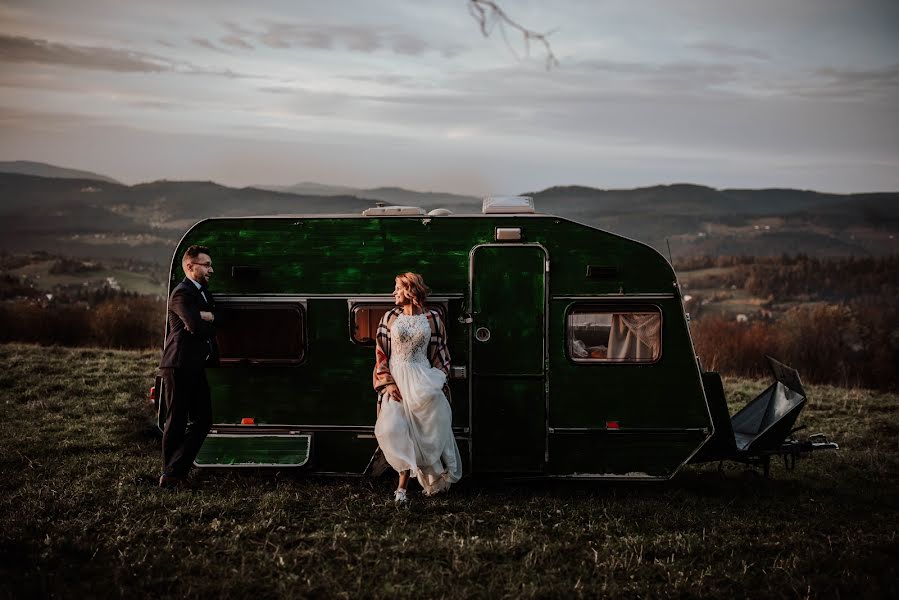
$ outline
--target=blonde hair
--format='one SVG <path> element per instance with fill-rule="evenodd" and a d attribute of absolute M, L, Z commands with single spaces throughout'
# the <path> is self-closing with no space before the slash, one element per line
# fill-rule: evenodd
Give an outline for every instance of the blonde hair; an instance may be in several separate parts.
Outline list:
<path fill-rule="evenodd" d="M 430 291 L 420 274 L 407 272 L 396 276 L 396 281 L 400 286 L 403 301 L 423 308 L 424 303 Z"/>

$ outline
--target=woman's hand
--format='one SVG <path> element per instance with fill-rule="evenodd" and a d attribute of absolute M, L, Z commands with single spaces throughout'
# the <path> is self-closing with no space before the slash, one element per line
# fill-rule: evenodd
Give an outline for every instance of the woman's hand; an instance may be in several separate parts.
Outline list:
<path fill-rule="evenodd" d="M 386 391 L 390 398 L 398 402 L 402 402 L 402 397 L 400 393 L 399 389 L 397 385 L 393 383 L 386 385 Z"/>

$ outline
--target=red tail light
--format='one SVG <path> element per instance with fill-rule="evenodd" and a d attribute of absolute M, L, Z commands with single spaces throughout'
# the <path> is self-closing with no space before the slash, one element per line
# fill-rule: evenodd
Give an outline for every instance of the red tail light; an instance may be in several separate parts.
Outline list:
<path fill-rule="evenodd" d="M 244 425 L 254 425 L 255 423 L 255 419 L 251 417 L 246 417 L 241 419 L 241 424 Z"/>
<path fill-rule="evenodd" d="M 619 423 L 616 421 L 607 421 L 606 424 L 606 428 L 609 429 L 616 429 L 614 430 L 620 429 Z"/>

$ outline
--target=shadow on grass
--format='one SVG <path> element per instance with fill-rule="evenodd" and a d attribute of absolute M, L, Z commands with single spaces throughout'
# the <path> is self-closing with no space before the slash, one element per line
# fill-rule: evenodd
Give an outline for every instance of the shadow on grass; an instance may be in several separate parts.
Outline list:
<path fill-rule="evenodd" d="M 436 497 L 469 497 L 488 495 L 498 498 L 612 499 L 617 498 L 658 499 L 677 493 L 700 497 L 726 499 L 751 495 L 797 496 L 817 490 L 803 479 L 765 478 L 761 471 L 738 467 L 727 470 L 688 468 L 669 481 L 645 482 L 576 480 L 572 479 L 535 480 L 481 476 L 466 477 L 452 487 L 448 494 Z M 307 473 L 301 468 L 250 468 L 206 467 L 193 469 L 190 478 L 197 491 L 207 485 L 210 489 L 223 489 L 229 486 L 257 488 L 261 491 L 272 490 L 282 485 L 319 488 L 325 491 L 331 488 L 366 490 L 379 493 L 394 490 L 397 474 L 390 472 L 376 478 L 347 475 L 330 476 Z M 421 489 L 413 477 L 409 484 L 410 494 L 418 494 Z"/>

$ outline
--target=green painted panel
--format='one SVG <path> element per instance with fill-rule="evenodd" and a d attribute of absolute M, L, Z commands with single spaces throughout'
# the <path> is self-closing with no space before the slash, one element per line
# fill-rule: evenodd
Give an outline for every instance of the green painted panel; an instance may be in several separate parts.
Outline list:
<path fill-rule="evenodd" d="M 251 465 L 304 465 L 309 458 L 310 444 L 310 437 L 306 435 L 275 436 L 245 435 L 226 436 L 213 434 L 207 437 L 195 461 L 197 465 L 206 466 L 219 465 L 228 466 Z"/>
<path fill-rule="evenodd" d="M 186 234 L 175 254 L 178 258 L 189 244 L 201 243 L 211 247 L 215 270 L 213 293 L 333 293 L 337 294 L 390 293 L 396 273 L 410 270 L 422 273 L 435 294 L 457 292 L 467 289 L 469 251 L 476 245 L 493 242 L 495 226 L 522 228 L 524 241 L 545 245 L 552 261 L 553 294 L 567 295 L 580 294 L 671 292 L 675 276 L 668 262 L 648 245 L 553 216 L 473 216 L 388 218 L 324 217 L 312 216 L 299 218 L 240 218 L 210 219 L 199 223 Z M 618 272 L 611 278 L 586 279 L 587 265 L 613 266 Z M 242 279 L 231 274 L 234 266 L 258 268 L 258 275 Z M 177 258 L 171 268 L 173 284 L 184 277 Z"/>
<path fill-rule="evenodd" d="M 239 424 L 243 418 L 253 418 L 258 425 L 303 425 L 374 426 L 376 415 L 376 396 L 372 386 L 372 373 L 375 362 L 374 346 L 355 343 L 351 340 L 349 308 L 346 299 L 311 299 L 307 304 L 307 348 L 304 362 L 299 365 L 229 365 L 206 370 L 212 391 L 213 421 L 218 424 Z M 466 329 L 457 321 L 463 307 L 461 299 L 448 302 L 447 321 L 449 350 L 454 364 L 466 365 L 467 351 Z M 454 426 L 468 426 L 467 381 L 451 380 L 451 390 Z"/>
<path fill-rule="evenodd" d="M 463 222 L 447 231 L 434 232 L 433 219 L 365 219 L 309 218 L 305 219 L 266 219 L 212 220 L 201 223 L 189 235 L 190 243 L 204 243 L 211 248 L 217 276 L 214 291 L 229 293 L 270 293 L 275 288 L 281 293 L 391 294 L 395 274 L 411 270 L 422 274 L 435 293 L 465 285 L 469 245 L 446 247 L 447 236 L 471 237 L 471 231 L 461 233 Z M 232 266 L 254 267 L 259 270 L 257 276 L 241 280 L 230 275 Z M 461 272 L 456 266 L 465 265 Z"/>
<path fill-rule="evenodd" d="M 254 417 L 257 423 L 363 426 L 375 425 L 375 399 L 371 384 L 374 348 L 355 344 L 350 339 L 347 297 L 390 294 L 395 274 L 408 270 L 421 272 L 434 294 L 469 298 L 469 253 L 475 246 L 493 242 L 495 226 L 522 228 L 523 241 L 543 244 L 549 255 L 551 270 L 547 283 L 552 300 L 547 315 L 549 334 L 547 341 L 551 427 L 594 427 L 612 418 L 630 427 L 705 427 L 710 425 L 680 299 L 657 301 L 663 315 L 663 353 L 659 362 L 651 365 L 574 365 L 565 354 L 565 312 L 571 301 L 560 297 L 606 294 L 672 294 L 675 276 L 667 261 L 650 247 L 604 231 L 553 216 L 474 216 L 388 218 L 316 217 L 207 219 L 188 231 L 175 254 L 178 258 L 189 243 L 210 245 L 215 268 L 212 291 L 218 295 L 289 294 L 308 296 L 327 294 L 333 298 L 308 298 L 306 325 L 309 334 L 303 364 L 290 366 L 234 366 L 208 370 L 216 423 L 235 423 L 244 417 Z M 475 470 L 489 448 L 496 457 L 482 464 L 489 470 L 527 468 L 544 449 L 544 441 L 536 436 L 538 423 L 545 435 L 544 381 L 539 374 L 532 379 L 472 382 L 480 397 L 471 399 Z M 374 441 L 335 431 L 328 439 L 333 449 L 320 456 L 316 431 L 315 470 L 359 472 Z M 468 365 L 470 375 L 478 369 L 467 354 L 471 325 L 459 323 L 460 316 L 478 309 L 453 299 L 447 317 L 450 352 L 455 365 Z M 519 303 L 536 295 L 536 285 L 498 291 L 515 296 L 502 307 L 517 332 L 528 331 L 536 315 L 517 312 Z M 452 380 L 454 426 L 468 426 L 467 380 Z M 519 334 L 507 363 L 538 374 L 541 368 Z M 526 253 L 499 271 L 500 275 L 542 271 L 542 256 Z M 568 453 L 573 461 L 581 450 L 563 445 L 553 450 L 553 465 L 563 464 Z M 506 444 L 495 442 L 503 431 L 526 457 L 518 467 Z M 503 352 L 484 354 L 484 366 L 498 371 Z M 646 450 L 688 456 L 693 440 L 675 448 Z M 476 301 L 494 304 L 499 298 L 483 287 Z M 183 278 L 177 257 L 171 270 L 171 286 Z M 587 267 L 601 267 L 602 277 L 586 278 Z M 616 454 L 625 462 L 640 452 Z M 489 400 L 498 403 L 488 410 Z"/>
<path fill-rule="evenodd" d="M 612 432 L 601 431 L 588 433 L 551 434 L 549 442 L 550 454 L 549 472 L 558 475 L 597 475 L 636 476 L 669 477 L 683 461 L 701 442 L 704 436 L 699 432 L 646 433 Z"/>
<path fill-rule="evenodd" d="M 318 431 L 314 433 L 315 441 L 315 447 L 310 467 L 316 472 L 362 474 L 366 468 L 377 447 L 377 441 L 370 435 L 361 435 L 357 433 L 341 431 Z"/>
<path fill-rule="evenodd" d="M 472 351 L 473 373 L 477 375 L 492 374 L 515 374 L 542 375 L 544 370 L 544 354 L 545 254 L 542 248 L 531 246 L 488 246 L 475 249 L 472 259 L 473 280 L 472 297 L 473 332 Z M 478 331 L 489 331 L 489 338 L 485 341 L 478 340 Z"/>
<path fill-rule="evenodd" d="M 550 309 L 549 358 L 551 407 L 550 412 L 550 427 L 603 427 L 608 420 L 618 421 L 622 427 L 667 428 L 702 428 L 711 426 L 680 300 L 674 299 L 648 302 L 646 306 L 657 307 L 662 313 L 662 349 L 659 361 L 651 364 L 626 364 L 618 363 L 576 364 L 567 356 L 566 311 L 577 304 L 569 300 L 554 300 Z"/>
<path fill-rule="evenodd" d="M 472 451 L 475 472 L 539 472 L 543 469 L 546 431 L 545 426 L 545 398 L 543 378 L 477 377 L 474 382 L 473 399 Z"/>

